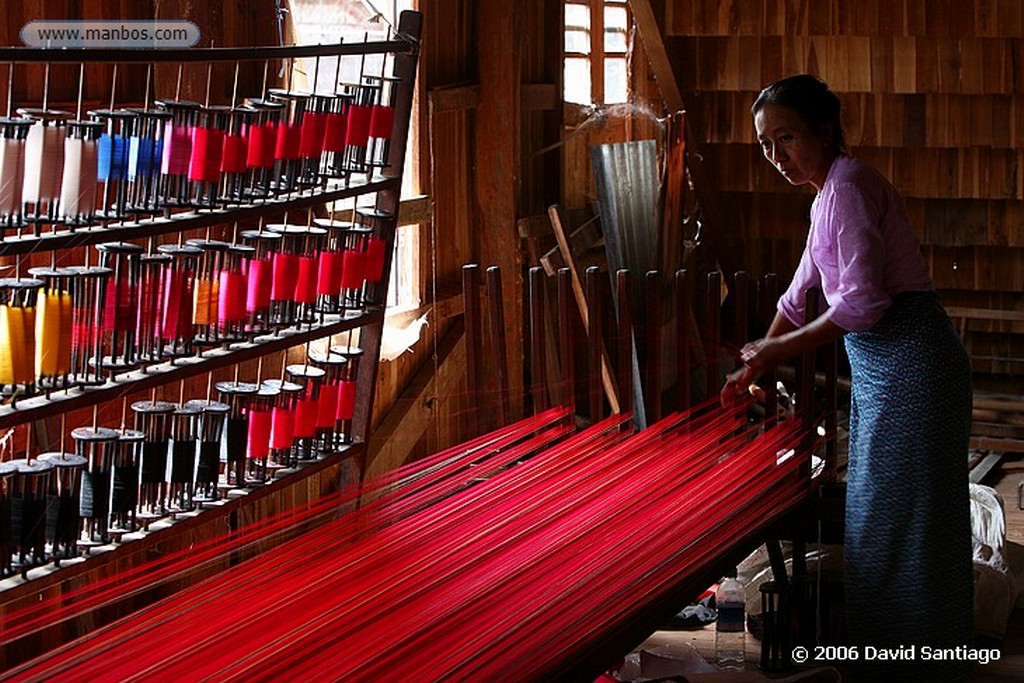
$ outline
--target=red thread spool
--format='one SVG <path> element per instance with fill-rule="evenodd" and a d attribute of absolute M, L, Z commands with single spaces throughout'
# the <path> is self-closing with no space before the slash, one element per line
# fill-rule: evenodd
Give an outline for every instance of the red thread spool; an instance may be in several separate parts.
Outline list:
<path fill-rule="evenodd" d="M 203 249 L 189 244 L 181 245 L 166 244 L 157 246 L 158 252 L 172 256 L 174 261 L 167 270 L 164 282 L 165 301 L 162 334 L 164 342 L 164 355 L 172 357 L 192 354 L 194 335 L 195 304 L 197 281 Z"/>
<path fill-rule="evenodd" d="M 329 351 L 329 355 L 345 359 L 345 363 L 340 367 L 339 380 L 339 391 L 336 418 L 337 420 L 336 435 L 341 433 L 341 444 L 351 443 L 352 438 L 351 429 L 351 421 L 354 416 L 354 410 L 357 391 L 357 381 L 360 362 L 363 355 L 363 348 L 347 345 L 340 346 L 332 346 Z"/>
<path fill-rule="evenodd" d="M 348 364 L 348 358 L 338 354 L 312 351 L 309 354 L 309 362 L 325 374 L 320 382 L 317 410 L 316 433 L 313 444 L 313 450 L 320 455 L 327 455 L 334 451 L 340 386 Z"/>
<path fill-rule="evenodd" d="M 271 299 L 271 321 L 277 325 L 290 325 L 299 322 L 313 322 L 315 318 L 315 308 L 317 284 L 316 279 L 319 269 L 317 259 L 327 232 L 320 227 L 289 224 L 270 224 L 266 230 L 281 234 L 282 239 L 279 251 L 276 255 L 273 293 Z"/>
<path fill-rule="evenodd" d="M 344 265 L 344 253 L 348 231 L 353 227 L 353 223 L 326 218 L 315 218 L 312 224 L 326 231 L 321 248 L 317 282 L 317 310 L 324 313 L 335 313 L 341 310 L 341 300 Z"/>
<path fill-rule="evenodd" d="M 374 208 L 366 208 L 356 210 L 356 223 L 371 231 L 366 246 L 366 266 L 365 277 L 368 283 L 366 294 L 367 301 L 371 304 L 384 304 L 383 300 L 385 288 L 383 281 L 387 255 L 387 246 L 395 231 L 395 221 L 394 214 Z"/>
<path fill-rule="evenodd" d="M 100 266 L 70 267 L 74 274 L 69 282 L 72 296 L 72 318 L 71 383 L 79 385 L 95 385 L 103 383 L 101 359 L 103 352 L 103 318 L 104 308 L 101 293 L 105 292 L 113 275 L 112 268 Z"/>
<path fill-rule="evenodd" d="M 269 89 L 268 94 L 270 100 L 285 105 L 278 127 L 275 150 L 275 169 L 276 179 L 281 191 L 290 192 L 300 184 L 300 172 L 302 168 L 300 151 L 302 128 L 309 95 L 278 89 Z"/>
<path fill-rule="evenodd" d="M 276 402 L 279 391 L 264 384 L 260 386 L 257 392 L 243 395 L 242 398 L 246 401 L 248 422 L 246 444 L 246 460 L 248 464 L 249 474 L 255 482 L 262 482 L 268 480 L 268 460 L 273 421 L 273 407 Z"/>
<path fill-rule="evenodd" d="M 193 181 L 208 183 L 217 183 L 219 179 L 225 141 L 225 137 L 223 131 L 213 128 L 209 128 L 198 125 L 192 128 L 192 141 L 188 177 Z"/>
<path fill-rule="evenodd" d="M 303 385 L 293 382 L 274 379 L 265 381 L 264 386 L 278 392 L 272 411 L 272 428 L 270 444 L 274 461 L 277 465 L 286 466 L 294 466 L 298 463 L 291 451 L 296 438 L 296 432 L 298 412 L 298 405 L 305 392 Z"/>
<path fill-rule="evenodd" d="M 103 356 L 101 362 L 103 368 L 115 373 L 136 366 L 135 328 L 133 316 L 137 314 L 142 247 L 128 242 L 112 242 L 96 245 L 100 266 L 110 268 L 112 275 L 104 293 L 105 315 L 103 326 Z"/>
<path fill-rule="evenodd" d="M 141 259 L 141 272 L 139 302 L 136 326 L 137 349 L 140 360 L 153 363 L 161 360 L 163 345 L 163 317 L 166 304 L 165 281 L 167 277 L 166 273 L 171 269 L 174 259 L 168 254 L 159 253 L 143 255 Z"/>
<path fill-rule="evenodd" d="M 284 112 L 284 104 L 257 98 L 246 98 L 244 108 L 248 111 L 245 132 L 248 142 L 246 164 L 248 169 L 244 193 L 253 198 L 265 198 L 278 190 L 276 177 L 274 171 L 274 154 L 278 127 Z"/>
<path fill-rule="evenodd" d="M 343 248 L 341 282 L 342 296 L 341 305 L 343 309 L 354 308 L 361 308 L 364 304 L 363 286 L 366 276 L 366 254 L 368 242 L 371 235 L 371 229 L 361 225 L 355 224 L 342 233 L 344 240 Z"/>
<path fill-rule="evenodd" d="M 390 143 L 394 127 L 395 113 L 395 103 L 401 79 L 393 77 L 380 77 L 366 76 L 365 81 L 378 84 L 377 100 L 372 108 L 367 153 L 368 164 L 372 166 L 385 167 L 389 165 Z"/>

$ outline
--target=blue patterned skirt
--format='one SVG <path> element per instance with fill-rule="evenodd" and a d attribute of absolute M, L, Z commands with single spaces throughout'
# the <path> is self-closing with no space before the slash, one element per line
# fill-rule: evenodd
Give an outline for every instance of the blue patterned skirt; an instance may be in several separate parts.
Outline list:
<path fill-rule="evenodd" d="M 972 633 L 973 583 L 967 456 L 969 450 L 971 391 L 970 361 L 935 293 L 914 292 L 897 296 L 882 320 L 869 330 L 844 336 L 852 374 L 850 443 L 844 551 L 847 620 L 851 645 L 885 647 L 916 645 L 918 653 L 912 671 L 919 674 L 931 667 L 920 660 L 921 647 L 970 646 Z M 960 680 L 962 674 L 947 662 L 935 669 L 937 680 Z"/>

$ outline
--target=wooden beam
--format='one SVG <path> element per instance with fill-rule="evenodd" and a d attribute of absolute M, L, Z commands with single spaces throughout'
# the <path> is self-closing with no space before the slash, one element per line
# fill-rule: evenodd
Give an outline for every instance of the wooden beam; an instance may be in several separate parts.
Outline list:
<path fill-rule="evenodd" d="M 480 98 L 480 86 L 475 84 L 444 87 L 432 89 L 428 96 L 432 113 L 471 109 L 475 109 L 479 106 Z"/>
<path fill-rule="evenodd" d="M 662 37 L 662 33 L 650 0 L 629 0 L 635 22 L 651 67 L 668 111 L 675 112 L 684 109 L 684 101 Z"/>
<path fill-rule="evenodd" d="M 430 425 L 437 397 L 454 394 L 465 367 L 466 357 L 465 331 L 463 322 L 461 318 L 454 322 L 442 339 L 438 347 L 435 374 L 435 360 L 427 359 L 371 437 L 364 479 L 389 471 L 407 462 L 413 449 Z"/>

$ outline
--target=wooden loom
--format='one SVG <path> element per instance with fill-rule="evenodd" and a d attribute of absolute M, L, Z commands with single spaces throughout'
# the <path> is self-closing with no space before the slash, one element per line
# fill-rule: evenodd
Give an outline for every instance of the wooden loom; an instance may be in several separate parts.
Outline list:
<path fill-rule="evenodd" d="M 308 679 L 396 677 L 456 680 L 592 680 L 735 562 L 811 498 L 810 458 L 816 409 L 804 409 L 800 418 L 775 424 L 774 410 L 762 421 L 748 421 L 749 399 L 722 409 L 713 400 L 688 410 L 686 405 L 636 434 L 624 412 L 575 431 L 568 407 L 551 408 L 323 501 L 303 513 L 295 512 L 234 535 L 224 544 L 195 547 L 166 557 L 144 569 L 71 594 L 10 619 L 3 631 L 8 664 L 14 664 L 11 646 L 49 628 L 71 629 L 133 591 L 162 590 L 226 552 L 242 556 L 272 537 L 289 540 L 277 548 L 4 674 L 14 680 L 54 676 L 73 681 L 107 674 L 125 680 L 146 675 L 269 679 L 286 674 Z M 810 358 L 803 363 L 801 396 L 813 394 Z"/>

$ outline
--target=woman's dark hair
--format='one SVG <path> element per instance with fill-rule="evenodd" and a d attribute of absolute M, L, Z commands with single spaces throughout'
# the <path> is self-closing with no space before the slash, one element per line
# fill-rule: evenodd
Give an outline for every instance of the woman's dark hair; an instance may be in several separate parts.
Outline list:
<path fill-rule="evenodd" d="M 833 143 L 838 151 L 846 152 L 845 137 L 840 118 L 840 102 L 838 98 L 821 79 L 809 74 L 802 74 L 783 79 L 770 84 L 761 91 L 751 108 L 751 114 L 755 115 L 768 104 L 788 107 L 797 113 L 813 131 L 821 133 L 826 126 L 831 126 Z"/>

